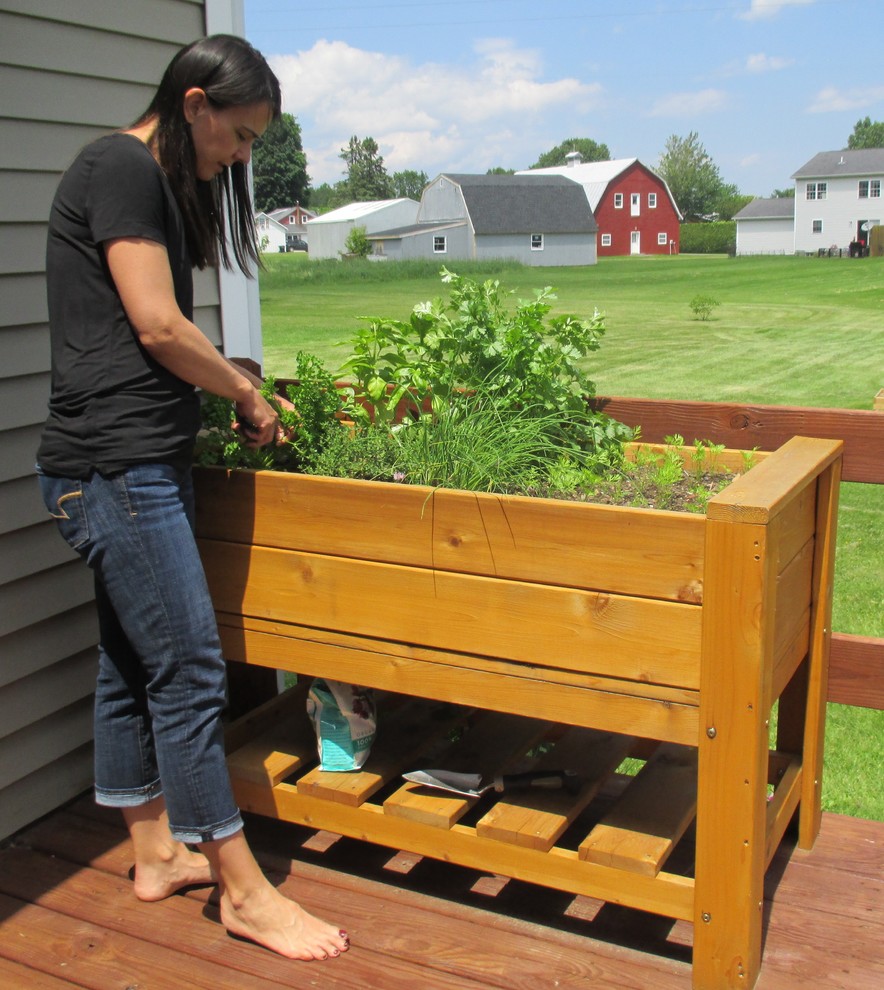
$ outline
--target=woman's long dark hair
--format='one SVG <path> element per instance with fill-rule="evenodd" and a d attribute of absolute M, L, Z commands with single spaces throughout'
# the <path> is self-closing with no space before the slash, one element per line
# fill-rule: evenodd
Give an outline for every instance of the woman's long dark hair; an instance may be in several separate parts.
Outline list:
<path fill-rule="evenodd" d="M 221 263 L 232 269 L 227 243 L 228 235 L 237 266 L 248 275 L 252 264 L 260 261 L 246 166 L 235 162 L 210 181 L 198 180 L 195 169 L 196 159 L 189 125 L 184 116 L 184 94 L 193 87 L 203 89 L 214 108 L 225 108 L 264 102 L 270 107 L 273 121 L 282 113 L 279 82 L 262 55 L 243 39 L 228 35 L 215 35 L 198 40 L 179 51 L 170 63 L 148 108 L 132 126 L 138 126 L 156 118 L 155 153 L 167 176 L 184 218 L 192 264 L 201 269 Z"/>

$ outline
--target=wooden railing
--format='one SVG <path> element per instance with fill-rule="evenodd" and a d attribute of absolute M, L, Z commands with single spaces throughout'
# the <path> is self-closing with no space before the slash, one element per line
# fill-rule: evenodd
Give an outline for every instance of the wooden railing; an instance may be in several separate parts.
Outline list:
<path fill-rule="evenodd" d="M 884 411 L 875 411 L 642 399 L 622 397 L 597 397 L 590 402 L 593 407 L 631 426 L 640 426 L 642 440 L 661 443 L 667 435 L 680 434 L 688 443 L 700 439 L 742 449 L 774 450 L 795 435 L 844 440 L 843 483 L 884 484 Z M 832 635 L 828 695 L 828 701 L 860 707 L 884 709 L 884 638 L 861 636 L 836 631 Z"/>

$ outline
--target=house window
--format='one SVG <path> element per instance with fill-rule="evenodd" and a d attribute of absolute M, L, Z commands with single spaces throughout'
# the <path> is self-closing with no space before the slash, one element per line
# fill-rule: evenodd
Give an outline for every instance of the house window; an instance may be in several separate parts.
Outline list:
<path fill-rule="evenodd" d="M 434 253 L 447 253 L 447 237 L 444 235 L 438 235 L 433 237 L 433 249 Z"/>
<path fill-rule="evenodd" d="M 657 193 L 648 193 L 648 208 L 653 209 L 657 207 Z"/>
<path fill-rule="evenodd" d="M 290 225 L 295 225 L 297 222 L 297 218 L 295 214 L 291 214 L 288 220 L 288 221 Z"/>
<path fill-rule="evenodd" d="M 822 200 L 827 198 L 827 182 L 809 182 L 806 187 L 806 200 Z"/>
<path fill-rule="evenodd" d="M 624 197 L 622 193 L 614 193 L 614 209 L 622 209 L 624 204 Z"/>
<path fill-rule="evenodd" d="M 544 247 L 544 238 L 542 234 L 531 234 L 531 251 L 542 251 Z"/>
<path fill-rule="evenodd" d="M 665 246 L 668 242 L 668 236 L 665 231 L 663 232 L 658 232 L 657 242 L 659 246 Z"/>
<path fill-rule="evenodd" d="M 601 247 L 610 247 L 612 244 L 612 235 L 609 233 L 605 233 L 601 235 Z"/>
<path fill-rule="evenodd" d="M 880 198 L 881 192 L 881 179 L 875 179 L 871 180 L 859 180 L 859 198 Z"/>
<path fill-rule="evenodd" d="M 817 219 L 812 221 L 812 233 L 817 234 L 821 234 L 823 231 L 823 223 L 822 219 Z"/>

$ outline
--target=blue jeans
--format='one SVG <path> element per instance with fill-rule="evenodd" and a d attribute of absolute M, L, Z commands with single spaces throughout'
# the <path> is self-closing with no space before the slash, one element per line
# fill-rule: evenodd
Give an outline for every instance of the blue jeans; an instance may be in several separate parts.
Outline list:
<path fill-rule="evenodd" d="M 164 794 L 173 836 L 182 842 L 195 843 L 224 838 L 242 829 L 242 820 L 234 800 L 226 766 L 221 716 L 226 703 L 226 673 L 213 609 L 193 532 L 193 494 L 190 473 L 162 464 L 142 464 L 106 477 L 95 471 L 86 481 L 39 474 L 45 504 L 67 542 L 79 552 L 94 571 L 100 631 L 99 668 L 95 700 L 95 790 L 97 803 L 121 808 L 144 804 Z"/>

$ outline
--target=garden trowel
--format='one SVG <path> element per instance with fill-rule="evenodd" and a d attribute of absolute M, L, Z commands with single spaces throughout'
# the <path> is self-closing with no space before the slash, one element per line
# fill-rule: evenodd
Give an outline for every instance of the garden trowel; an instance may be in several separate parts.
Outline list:
<path fill-rule="evenodd" d="M 465 773 L 434 769 L 408 772 L 402 775 L 406 780 L 426 786 L 471 797 L 477 797 L 489 791 L 503 792 L 509 790 L 535 788 L 558 789 L 563 788 L 576 790 L 579 785 L 578 775 L 573 771 L 533 771 L 522 773 L 495 776 L 489 783 L 483 783 L 482 775 L 477 773 Z"/>

